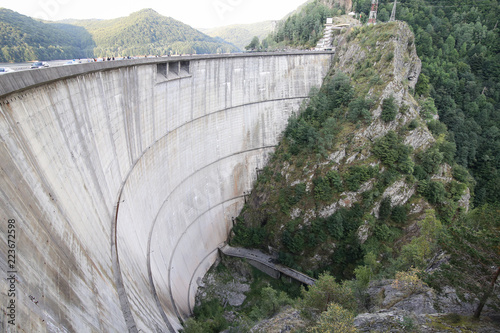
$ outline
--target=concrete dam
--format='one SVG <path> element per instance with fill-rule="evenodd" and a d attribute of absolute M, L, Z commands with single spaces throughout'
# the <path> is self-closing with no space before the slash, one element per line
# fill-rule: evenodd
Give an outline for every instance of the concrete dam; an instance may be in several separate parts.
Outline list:
<path fill-rule="evenodd" d="M 191 313 L 199 281 L 216 259 L 218 246 L 227 239 L 235 217 L 243 206 L 245 193 L 250 191 L 260 169 L 276 145 L 290 115 L 297 110 L 312 88 L 320 86 L 329 69 L 333 56 L 331 52 L 281 53 L 196 56 L 129 60 L 58 67 L 7 74 L 0 78 L 0 201 L 1 223 L 0 260 L 1 272 L 0 332 L 176 332 Z"/>

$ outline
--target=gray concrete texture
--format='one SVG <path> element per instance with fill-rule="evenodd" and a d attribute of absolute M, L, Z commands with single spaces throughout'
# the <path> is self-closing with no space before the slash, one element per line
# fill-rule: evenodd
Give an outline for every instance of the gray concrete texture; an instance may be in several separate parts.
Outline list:
<path fill-rule="evenodd" d="M 16 219 L 16 326 L 7 323 L 8 281 L 2 277 L 0 312 L 2 332 L 165 332 L 179 330 L 181 321 L 191 314 L 198 282 L 215 260 L 218 246 L 226 240 L 232 224 L 231 220 L 244 205 L 243 192 L 251 190 L 258 169 L 263 167 L 278 141 L 290 115 L 297 110 L 313 86 L 320 86 L 332 60 L 332 53 L 300 53 L 241 56 L 189 57 L 189 73 L 178 79 L 166 80 L 156 72 L 165 59 L 145 59 L 141 61 L 87 64 L 48 69 L 4 75 L 0 80 L 0 202 L 2 241 L 0 245 L 0 266 L 3 273 L 8 271 L 7 219 Z"/>

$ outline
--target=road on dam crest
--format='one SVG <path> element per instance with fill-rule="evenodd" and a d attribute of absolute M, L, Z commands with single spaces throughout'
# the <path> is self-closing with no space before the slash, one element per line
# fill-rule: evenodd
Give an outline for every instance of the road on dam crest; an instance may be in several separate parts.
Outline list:
<path fill-rule="evenodd" d="M 251 190 L 258 169 L 262 168 L 275 147 L 290 115 L 297 111 L 312 87 L 319 87 L 329 70 L 333 56 L 332 52 L 291 52 L 158 58 L 82 64 L 10 73 L 0 76 L 0 206 L 1 217 L 0 265 L 2 269 L 0 308 L 0 332 L 175 332 L 181 328 L 181 322 L 191 315 L 198 283 L 216 259 L 219 245 L 227 239 L 232 223 L 244 204 L 243 192 Z"/>

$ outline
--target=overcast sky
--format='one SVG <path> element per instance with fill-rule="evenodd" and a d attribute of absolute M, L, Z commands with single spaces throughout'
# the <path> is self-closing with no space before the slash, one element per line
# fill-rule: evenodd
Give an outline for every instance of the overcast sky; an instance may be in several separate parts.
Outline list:
<path fill-rule="evenodd" d="M 4 7 L 28 16 L 54 21 L 71 18 L 78 19 L 87 19 L 92 18 L 107 19 L 127 16 L 131 13 L 146 8 L 151 8 L 163 15 L 171 17 L 197 28 L 208 28 L 233 24 L 254 23 L 267 20 L 279 20 L 305 2 L 307 0 L 131 0 L 14 0 L 0 0 L 0 7 Z"/>

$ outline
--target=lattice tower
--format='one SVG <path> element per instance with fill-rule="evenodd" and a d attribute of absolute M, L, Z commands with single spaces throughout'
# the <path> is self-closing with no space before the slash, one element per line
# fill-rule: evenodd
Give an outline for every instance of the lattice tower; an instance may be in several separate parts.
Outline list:
<path fill-rule="evenodd" d="M 376 24 L 377 19 L 378 1 L 379 0 L 372 0 L 372 4 L 370 13 L 368 21 L 368 24 Z"/>
<path fill-rule="evenodd" d="M 390 19 L 390 21 L 395 21 L 396 11 L 396 9 L 397 1 L 395 0 L 394 3 Z"/>

